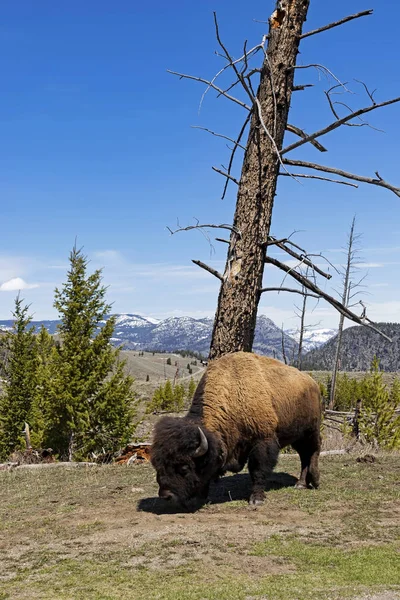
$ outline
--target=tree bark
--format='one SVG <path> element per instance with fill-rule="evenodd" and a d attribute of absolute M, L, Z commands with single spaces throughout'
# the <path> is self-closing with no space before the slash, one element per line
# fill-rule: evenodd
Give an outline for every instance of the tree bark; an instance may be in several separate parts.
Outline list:
<path fill-rule="evenodd" d="M 276 149 L 281 150 L 287 124 L 294 77 L 293 67 L 296 63 L 300 38 L 309 6 L 309 0 L 285 0 L 277 3 L 277 8 L 270 19 L 268 46 L 261 73 L 259 87 L 256 95 L 238 191 L 236 208 L 225 270 L 220 290 L 210 350 L 210 360 L 231 352 L 252 350 L 260 292 L 262 285 L 267 238 L 269 234 L 273 206 L 280 164 Z M 265 131 L 264 125 L 274 140 L 275 145 Z"/>

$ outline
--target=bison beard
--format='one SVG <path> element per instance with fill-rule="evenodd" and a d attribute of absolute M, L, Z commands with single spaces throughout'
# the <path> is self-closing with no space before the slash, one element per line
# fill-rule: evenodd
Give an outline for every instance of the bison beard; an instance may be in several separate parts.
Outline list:
<path fill-rule="evenodd" d="M 252 482 L 250 504 L 254 506 L 263 503 L 267 478 L 277 463 L 280 449 L 290 444 L 299 453 L 301 461 L 301 474 L 296 486 L 302 488 L 319 486 L 318 458 L 320 450 L 320 436 L 321 402 L 319 388 L 312 378 L 294 368 L 273 359 L 249 353 L 238 352 L 224 356 L 209 365 L 196 390 L 190 410 L 184 418 L 163 417 L 156 425 L 151 453 L 151 461 L 156 470 L 160 497 L 178 501 L 186 508 L 195 509 L 206 501 L 210 482 L 228 471 L 239 472 L 247 463 Z"/>

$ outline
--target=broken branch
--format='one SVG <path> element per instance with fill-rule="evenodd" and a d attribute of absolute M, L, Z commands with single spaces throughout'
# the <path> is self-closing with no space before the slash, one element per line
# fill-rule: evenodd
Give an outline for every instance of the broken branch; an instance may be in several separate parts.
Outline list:
<path fill-rule="evenodd" d="M 299 160 L 284 159 L 283 162 L 287 165 L 313 169 L 319 171 L 338 175 L 345 178 L 385 188 L 396 194 L 396 196 L 400 197 L 400 188 L 394 186 L 386 181 L 376 171 L 376 179 L 374 178 L 367 177 L 354 174 L 338 169 L 305 161 Z"/>
<path fill-rule="evenodd" d="M 213 166 L 212 169 L 213 170 L 218 173 L 222 175 L 227 178 L 227 179 L 232 181 L 237 185 L 239 185 L 239 181 L 232 176 L 227 172 L 221 170 Z"/>
<path fill-rule="evenodd" d="M 233 232 L 241 238 L 241 232 L 234 226 L 226 224 L 200 224 L 198 223 L 195 225 L 184 227 L 173 230 L 167 226 L 167 228 L 172 235 L 179 232 L 184 231 L 188 231 L 194 229 L 208 228 L 225 229 L 229 230 Z"/>
<path fill-rule="evenodd" d="M 306 84 L 302 85 L 296 85 L 292 87 L 292 90 L 293 92 L 298 91 L 303 91 L 307 88 L 314 87 L 314 84 Z"/>
<path fill-rule="evenodd" d="M 217 133 L 211 130 L 204 127 L 198 126 L 190 126 L 193 128 L 199 129 L 207 132 L 217 137 L 220 137 L 229 141 L 233 143 L 234 145 L 239 147 L 244 150 L 247 148 L 236 141 L 234 139 L 222 134 Z"/>
<path fill-rule="evenodd" d="M 293 125 L 289 124 L 286 125 L 286 130 L 304 139 L 307 135 L 304 131 L 297 127 Z M 314 140 L 313 139 L 310 143 L 317 149 L 321 152 L 325 152 L 328 150 L 318 142 Z"/>
<path fill-rule="evenodd" d="M 198 260 L 192 260 L 192 262 L 203 269 L 207 271 L 216 277 L 221 281 L 223 280 L 223 276 L 216 270 L 204 263 Z"/>
<path fill-rule="evenodd" d="M 365 16 L 373 15 L 373 11 L 371 8 L 370 10 L 366 10 L 346 17 L 342 19 L 319 28 L 305 33 L 300 36 L 300 40 L 322 32 L 341 25 L 352 20 Z"/>
<path fill-rule="evenodd" d="M 243 102 L 227 93 L 213 83 L 203 78 L 198 77 L 180 73 L 169 70 L 166 71 L 169 73 L 177 76 L 181 79 L 189 79 L 201 82 L 211 87 L 216 90 L 219 94 L 224 96 L 228 99 L 238 104 L 244 108 L 250 111 L 252 108 Z"/>
<path fill-rule="evenodd" d="M 307 297 L 311 297 L 319 299 L 319 296 L 314 294 L 310 294 L 301 290 L 292 288 L 280 287 L 266 287 L 268 288 L 264 288 L 260 289 L 260 293 L 262 293 L 270 291 L 275 291 L 279 292 L 283 291 L 287 292 L 296 293 Z"/>
<path fill-rule="evenodd" d="M 349 186 L 356 188 L 358 188 L 358 185 L 339 180 L 337 180 L 320 176 L 313 175 L 307 174 L 291 173 L 292 177 L 297 178 L 307 178 L 320 180 Z M 280 172 L 279 175 L 282 176 L 289 176 L 289 174 L 285 172 Z"/>

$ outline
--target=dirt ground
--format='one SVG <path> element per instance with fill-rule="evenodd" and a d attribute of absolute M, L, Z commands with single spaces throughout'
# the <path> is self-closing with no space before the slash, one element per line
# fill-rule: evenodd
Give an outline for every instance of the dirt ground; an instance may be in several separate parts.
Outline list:
<path fill-rule="evenodd" d="M 251 511 L 247 505 L 249 478 L 247 473 L 225 476 L 211 491 L 211 503 L 195 513 L 187 513 L 158 499 L 155 475 L 150 465 L 44 469 L 40 471 L 18 470 L 0 473 L 0 599 L 125 599 L 206 600 L 236 598 L 240 600 L 286 600 L 355 598 L 359 600 L 393 600 L 400 597 L 400 455 L 381 455 L 375 463 L 358 463 L 355 455 L 323 457 L 321 461 L 322 486 L 318 491 L 293 489 L 299 466 L 297 456 L 282 456 L 275 473 L 270 478 L 265 506 Z"/>

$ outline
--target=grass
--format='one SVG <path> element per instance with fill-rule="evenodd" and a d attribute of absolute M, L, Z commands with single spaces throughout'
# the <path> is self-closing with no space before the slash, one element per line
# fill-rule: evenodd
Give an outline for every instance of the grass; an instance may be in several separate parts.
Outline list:
<path fill-rule="evenodd" d="M 376 463 L 357 463 L 354 456 L 322 457 L 321 462 L 321 489 L 317 491 L 296 490 L 292 486 L 299 467 L 297 457 L 288 455 L 282 458 L 270 482 L 265 505 L 256 511 L 249 511 L 246 501 L 249 480 L 246 473 L 226 477 L 212 491 L 212 504 L 193 514 L 175 511 L 155 498 L 157 489 L 153 469 L 148 465 L 129 467 L 106 466 L 81 469 L 18 470 L 0 473 L 0 599 L 83 600 L 148 600 L 221 600 L 234 598 L 240 600 L 366 599 L 371 594 L 386 593 L 389 600 L 400 596 L 400 455 L 381 454 Z"/>

